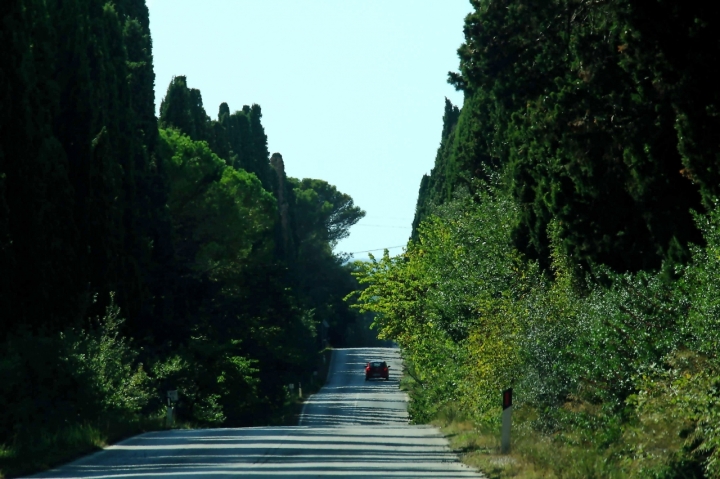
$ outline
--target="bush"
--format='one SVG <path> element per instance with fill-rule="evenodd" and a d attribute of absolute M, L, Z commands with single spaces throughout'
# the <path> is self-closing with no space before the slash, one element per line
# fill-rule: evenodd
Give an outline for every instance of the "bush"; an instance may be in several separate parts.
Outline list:
<path fill-rule="evenodd" d="M 188 344 L 165 360 L 156 362 L 152 367 L 157 383 L 158 396 L 164 398 L 167 390 L 177 390 L 179 394 L 179 401 L 176 405 L 177 416 L 195 424 L 208 426 L 224 424 L 233 425 L 246 425 L 254 423 L 253 414 L 261 404 L 257 392 L 259 381 L 257 377 L 256 361 L 248 359 L 241 355 L 239 341 L 231 341 L 224 344 L 212 341 L 205 337 L 193 337 Z"/>
<path fill-rule="evenodd" d="M 50 430 L 69 425 L 97 421 L 105 415 L 134 417 L 146 408 L 151 398 L 151 380 L 141 364 L 136 363 L 138 352 L 118 333 L 122 322 L 118 309 L 112 300 L 105 315 L 95 320 L 92 328 L 86 331 L 68 330 L 56 335 L 42 335 L 21 331 L 8 336 L 2 347 L 5 353 L 0 360 L 0 441 L 8 443 L 19 430 L 40 428 Z"/>
<path fill-rule="evenodd" d="M 603 476 L 608 470 L 622 477 L 720 477 L 720 364 L 717 353 L 720 323 L 720 208 L 696 219 L 708 245 L 694 248 L 688 266 L 620 274 L 595 264 L 587 274 L 561 246 L 560 229 L 551 223 L 552 270 L 544 271 L 512 248 L 511 230 L 518 211 L 493 187 L 477 183 L 474 195 L 458 195 L 454 201 L 439 208 L 419 226 L 419 241 L 410 244 L 404 254 L 360 265 L 360 282 L 368 287 L 359 293 L 359 308 L 376 314 L 374 323 L 383 338 L 396 340 L 402 346 L 409 378 L 404 383 L 411 397 L 409 408 L 413 421 L 428 422 L 449 406 L 458 407 L 480 427 L 495 427 L 498 423 L 500 390 L 513 386 L 518 410 L 535 411 L 523 426 L 571 450 L 586 450 L 584 477 Z"/>

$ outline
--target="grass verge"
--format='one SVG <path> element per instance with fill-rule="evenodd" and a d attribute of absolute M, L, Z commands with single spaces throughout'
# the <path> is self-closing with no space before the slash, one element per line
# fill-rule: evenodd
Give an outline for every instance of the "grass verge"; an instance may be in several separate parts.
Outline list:
<path fill-rule="evenodd" d="M 166 429 L 164 416 L 142 420 L 109 420 L 102 424 L 79 424 L 71 425 L 52 433 L 42 429 L 27 430 L 17 435 L 12 444 L 0 445 L 0 479 L 11 478 L 36 473 L 71 461 L 132 436 L 146 432 Z M 299 397 L 297 389 L 288 399 L 283 407 L 271 420 L 269 425 L 297 425 L 304 404 L 308 397 L 318 391 L 324 384 L 328 374 L 332 349 L 327 347 L 318 355 L 317 375 L 309 375 L 303 385 L 303 397 Z M 193 427 L 188 423 L 175 423 L 173 429 Z"/>
<path fill-rule="evenodd" d="M 612 441 L 607 441 L 607 432 L 601 429 L 571 428 L 551 434 L 543 434 L 533 427 L 537 420 L 537 415 L 530 411 L 520 411 L 514 412 L 510 454 L 500 454 L 500 426 L 479 425 L 465 416 L 456 407 L 448 406 L 439 412 L 432 422 L 447 438 L 451 447 L 459 456 L 462 462 L 481 471 L 490 479 L 534 479 L 538 478 L 561 479 L 595 479 L 648 478 L 659 479 L 682 478 L 692 479 L 705 477 L 699 463 L 689 462 L 679 453 L 680 444 L 667 445 L 664 439 L 672 435 L 670 429 L 666 430 L 656 423 L 653 429 L 640 428 L 630 434 L 631 426 Z"/>
<path fill-rule="evenodd" d="M 625 472 L 610 459 L 611 451 L 601 455 L 595 448 L 569 442 L 566 437 L 562 438 L 544 435 L 532 430 L 527 419 L 520 416 L 514 421 L 511 442 L 512 446 L 510 454 L 501 454 L 500 449 L 500 428 L 477 424 L 446 409 L 433 422 L 449 440 L 451 448 L 458 453 L 462 462 L 481 471 L 491 479 L 523 479 L 618 478 L 627 477 Z"/>
<path fill-rule="evenodd" d="M 318 357 L 317 371 L 317 375 L 308 375 L 307 379 L 302 384 L 302 396 L 299 395 L 298 389 L 295 389 L 285 403 L 284 406 L 272 420 L 270 425 L 289 426 L 294 426 L 298 425 L 304 404 L 311 395 L 317 393 L 325 383 L 327 379 L 332 353 L 332 348 L 328 347 L 321 351 Z"/>
<path fill-rule="evenodd" d="M 66 463 L 87 454 L 100 450 L 108 445 L 143 432 L 165 429 L 164 418 L 140 420 L 110 420 L 102 424 L 95 425 L 83 424 L 70 425 L 52 433 L 41 429 L 24 431 L 16 436 L 14 442 L 8 445 L 0 445 L 0 478 L 10 478 L 34 473 Z"/>

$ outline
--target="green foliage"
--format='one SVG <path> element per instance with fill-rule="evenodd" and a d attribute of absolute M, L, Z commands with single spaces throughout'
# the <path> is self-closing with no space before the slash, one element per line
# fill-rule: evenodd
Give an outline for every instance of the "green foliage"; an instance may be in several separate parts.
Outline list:
<path fill-rule="evenodd" d="M 707 242 L 706 248 L 694 247 L 692 251 L 693 260 L 685 271 L 680 283 L 688 298 L 685 306 L 688 310 L 685 330 L 691 337 L 691 343 L 694 350 L 711 357 L 717 357 L 717 347 L 720 342 L 720 205 L 716 204 L 707 216 L 696 215 L 696 220 Z"/>
<path fill-rule="evenodd" d="M 202 102 L 202 97 L 200 91 L 196 89 L 190 89 L 187 85 L 187 80 L 185 76 L 175 76 L 171 81 L 165 97 L 161 102 L 159 123 L 162 128 L 175 128 L 183 132 L 195 141 L 207 141 L 210 120 L 205 111 Z"/>
<path fill-rule="evenodd" d="M 161 140 L 165 145 L 169 159 L 166 165 L 170 186 L 168 204 L 173 222 L 176 247 L 194 273 L 201 276 L 208 275 L 216 280 L 224 275 L 232 275 L 250 255 L 257 243 L 270 233 L 273 222 L 274 197 L 264 190 L 255 176 L 244 171 L 231 168 L 211 151 L 205 142 L 196 142 L 174 130 L 161 130 Z"/>
<path fill-rule="evenodd" d="M 259 382 L 257 375 L 256 361 L 244 357 L 239 341 L 219 342 L 203 337 L 193 337 L 188 346 L 181 349 L 171 357 L 154 365 L 153 370 L 156 376 L 161 395 L 168 390 L 178 390 L 180 400 L 175 407 L 178 415 L 199 425 L 242 424 L 252 423 L 251 412 L 259 406 L 258 393 L 257 389 Z"/>
<path fill-rule="evenodd" d="M 403 350 L 413 378 L 423 390 L 413 399 L 425 404 L 435 403 L 437 407 L 450 400 L 461 402 L 482 417 L 488 417 L 496 412 L 496 392 L 513 384 L 521 364 L 518 345 L 522 307 L 516 300 L 526 295 L 528 272 L 511 246 L 511 234 L 514 207 L 486 185 L 478 184 L 475 198 L 465 195 L 439 209 L 420 226 L 419 242 L 411 244 L 403 255 L 391 259 L 387 254 L 379 261 L 361 264 L 360 282 L 368 286 L 359 293 L 360 309 L 377 314 L 374 324 L 379 330 L 379 337 L 396 340 Z"/>
<path fill-rule="evenodd" d="M 15 278 L 0 294 L 5 312 L 3 335 L 21 325 L 36 331 L 46 329 L 56 332 L 71 326 L 81 326 L 86 317 L 102 313 L 110 291 L 117 291 L 117 300 L 129 315 L 128 327 L 151 323 L 167 314 L 159 298 L 163 285 L 153 267 L 168 266 L 167 257 L 153 249 L 168 238 L 163 182 L 154 165 L 154 138 L 158 136 L 153 101 L 153 80 L 147 9 L 134 0 L 114 2 L 73 0 L 60 4 L 26 0 L 10 2 L 2 12 L 4 43 L 2 70 L 8 73 L 3 92 L 2 149 L 3 199 L 3 224 L 7 224 L 3 263 L 5 276 Z M 101 299 L 95 304 L 88 300 L 96 294 Z"/>
<path fill-rule="evenodd" d="M 333 254 L 334 245 L 363 214 L 348 196 L 321 180 L 288 181 L 279 153 L 271 166 L 260 105 L 252 104 L 232 113 L 227 104 L 221 105 L 217 121 L 208 118 L 200 91 L 189 87 L 185 76 L 174 77 L 160 106 L 160 119 L 155 116 L 153 63 L 148 11 L 144 0 L 69 0 L 61 2 L 14 0 L 0 4 L 0 105 L 0 308 L 2 312 L 0 372 L 0 449 L 21 463 L 35 452 L 42 456 L 27 463 L 39 468 L 100 446 L 102 441 L 139 431 L 146 422 L 155 423 L 169 388 L 180 390 L 179 419 L 201 425 L 263 425 L 286 415 L 286 383 L 308 380 L 327 338 L 341 342 L 356 317 L 340 299 L 356 286 L 344 259 Z M 302 190 L 301 200 L 295 202 L 294 184 Z M 124 433 L 115 433 L 121 424 L 129 425 Z M 294 218 L 303 218 L 302 233 Z"/>
<path fill-rule="evenodd" d="M 230 166 L 210 150 L 207 143 L 194 141 L 176 130 L 161 130 L 161 142 L 170 184 L 168 204 L 173 222 L 174 244 L 183 268 L 183 281 L 189 315 L 184 331 L 196 339 L 189 341 L 181 356 L 184 363 L 196 365 L 197 376 L 178 378 L 187 392 L 187 401 L 179 409 L 181 415 L 200 423 L 255 424 L 283 403 L 282 385 L 292 380 L 287 378 L 308 368 L 307 362 L 316 346 L 316 325 L 309 308 L 303 308 L 288 286 L 283 266 L 275 257 L 273 243 L 277 204 L 271 193 L 265 190 L 254 174 Z M 286 373 L 264 374 L 274 369 Z"/>
<path fill-rule="evenodd" d="M 274 177 L 269 161 L 269 152 L 267 148 L 267 136 L 261 123 L 262 113 L 261 107 L 255 103 L 251 106 L 245 105 L 242 109 L 231 114 L 227 103 L 221 104 L 217 120 L 211 120 L 204 109 L 200 90 L 188 88 L 186 76 L 176 76 L 171 80 L 165 97 L 161 102 L 159 123 L 161 128 L 176 128 L 195 141 L 206 141 L 212 150 L 231 166 L 255 174 L 266 190 L 273 191 L 275 186 Z"/>
<path fill-rule="evenodd" d="M 31 335 L 25 332 L 8 337 L 3 344 L 4 354 L 0 363 L 0 372 L 3 404 L 0 419 L 1 442 L 9 441 L 24 428 L 34 431 L 42 426 L 50 430 L 69 424 L 97 421 L 107 415 L 132 419 L 146 411 L 151 400 L 152 380 L 138 360 L 139 352 L 119 334 L 122 321 L 112 298 L 104 316 L 96 319 L 94 327 L 88 330 L 70 329 L 55 335 L 41 336 Z"/>
<path fill-rule="evenodd" d="M 100 403 L 99 407 L 102 414 L 135 415 L 145 410 L 151 400 L 150 378 L 141 363 L 137 361 L 139 353 L 120 332 L 124 319 L 120 317 L 120 311 L 111 294 L 111 299 L 104 316 L 98 319 L 93 329 L 80 331 L 74 334 L 60 334 L 61 341 L 71 341 L 65 359 L 68 363 L 67 367 L 77 379 L 77 383 L 86 385 L 94 389 L 88 396 L 97 398 Z"/>
<path fill-rule="evenodd" d="M 676 280 L 669 280 L 664 271 L 619 274 L 597 264 L 591 273 L 584 274 L 581 266 L 565 253 L 558 224 L 550 224 L 551 275 L 519 255 L 512 245 L 512 228 L 519 213 L 510 196 L 497 187 L 478 185 L 474 197 L 461 195 L 439 208 L 420 225 L 418 242 L 410 243 L 405 253 L 359 265 L 360 282 L 367 287 L 358 293 L 359 308 L 376 313 L 375 325 L 382 337 L 399 342 L 405 358 L 411 417 L 418 422 L 431 420 L 446 407 L 456 407 L 482 427 L 498 427 L 500 390 L 514 387 L 516 409 L 525 435 L 560 444 L 568 451 L 584 450 L 582 463 L 567 468 L 568 477 L 713 477 L 717 477 L 718 438 L 716 412 L 718 408 L 717 321 L 718 248 L 719 211 L 697 216 L 698 226 L 704 233 L 707 247 L 694 247 L 689 265 L 675 271 Z M 563 462 L 544 462 L 548 453 L 542 448 L 523 448 L 523 458 L 562 478 Z"/>
<path fill-rule="evenodd" d="M 692 43 L 705 41 L 712 55 L 718 51 L 709 29 L 714 22 L 705 10 L 689 6 L 653 8 L 654 1 L 637 5 L 624 1 L 592 3 L 563 0 L 548 2 L 539 7 L 526 2 L 486 0 L 473 3 L 476 10 L 466 17 L 465 43 L 459 50 L 461 72 L 450 74 L 450 81 L 465 92 L 465 101 L 455 129 L 452 147 L 441 155 L 432 175 L 421 186 L 421 199 L 429 184 L 443 184 L 451 191 L 466 183 L 467 177 L 486 177 L 488 169 L 502 173 L 505 188 L 521 208 L 513 239 L 518 249 L 547 268 L 551 264 L 548 225 L 557 219 L 562 249 L 586 269 L 599 263 L 619 272 L 659 268 L 664 259 L 668 268 L 688 260 L 688 244 L 703 241 L 689 211 L 708 204 L 710 187 L 690 165 L 694 161 L 703 162 L 690 137 L 705 138 L 706 126 L 686 123 L 685 107 L 714 125 L 716 90 L 706 74 L 698 72 L 708 61 L 704 54 L 680 62 L 676 41 L 668 41 L 670 30 Z M 712 145 L 704 142 L 706 159 L 714 156 Z M 446 201 L 450 195 L 435 195 L 434 203 Z M 685 89 L 691 82 L 696 90 Z"/>
<path fill-rule="evenodd" d="M 636 407 L 638 414 L 637 426 L 627 428 L 626 441 L 633 445 L 633 454 L 638 458 L 636 467 L 641 475 L 653 477 L 676 477 L 682 474 L 689 476 L 694 472 L 697 476 L 716 477 L 720 475 L 718 468 L 718 444 L 717 410 L 720 405 L 717 388 L 720 371 L 716 362 L 685 350 L 679 350 L 667 357 L 664 366 L 653 365 L 645 370 L 638 381 L 638 394 L 632 397 L 630 403 Z"/>
<path fill-rule="evenodd" d="M 447 171 L 452 168 L 451 161 L 455 135 L 455 129 L 461 111 L 446 98 L 443 120 L 443 128 L 440 145 L 437 152 L 435 163 L 430 175 L 423 175 L 417 202 L 413 226 L 412 239 L 417 242 L 418 236 L 418 228 L 420 224 L 430 212 L 434 204 L 441 204 L 452 197 L 452 192 L 456 182 L 457 171 Z"/>
<path fill-rule="evenodd" d="M 718 477 L 715 410 L 717 406 L 718 282 L 717 142 L 709 139 L 719 117 L 717 87 L 718 17 L 705 6 L 653 1 L 590 2 L 559 0 L 537 4 L 528 1 L 478 0 L 465 20 L 465 42 L 458 51 L 461 69 L 448 80 L 466 95 L 460 112 L 446 102 L 443 131 L 433 171 L 421 181 L 411 245 L 402 256 L 379 260 L 361 271 L 360 307 L 377 314 L 375 324 L 386 337 L 405 346 L 414 418 L 428 419 L 438 412 L 437 405 L 459 406 L 467 417 L 490 424 L 497 419 L 499 390 L 513 385 L 524 430 L 545 445 L 524 449 L 523 456 L 550 477 Z M 556 445 L 577 462 L 547 460 Z M 454 198 L 467 188 L 476 201 L 466 205 Z M 437 380 L 427 384 L 423 375 L 437 374 Z M 475 245 L 500 245 L 484 251 Z"/>
<path fill-rule="evenodd" d="M 335 187 L 322 180 L 304 178 L 300 181 L 291 178 L 290 185 L 292 186 L 296 204 L 296 213 L 297 231 L 300 241 L 320 241 L 334 246 L 338 241 L 349 236 L 349 228 L 365 216 L 365 212 L 355 205 L 353 199 L 348 195 L 338 191 Z"/>

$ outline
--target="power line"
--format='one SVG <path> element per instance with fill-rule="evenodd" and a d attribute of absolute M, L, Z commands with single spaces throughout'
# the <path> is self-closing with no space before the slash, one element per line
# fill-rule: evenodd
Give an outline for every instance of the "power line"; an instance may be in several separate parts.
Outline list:
<path fill-rule="evenodd" d="M 359 223 L 353 226 L 365 226 L 374 227 L 389 228 L 408 229 L 412 229 L 412 227 L 406 226 L 400 226 L 386 225 L 366 224 Z"/>
<path fill-rule="evenodd" d="M 400 245 L 398 246 L 394 246 L 376 249 L 363 251 L 348 253 L 349 254 L 357 254 L 370 252 L 379 251 L 383 251 L 386 249 L 392 249 L 404 247 L 407 245 Z"/>
<path fill-rule="evenodd" d="M 373 220 L 378 219 L 387 220 L 402 221 L 406 222 L 410 219 L 407 217 L 402 218 L 396 217 L 377 216 L 375 215 L 368 215 L 362 218 L 365 219 L 371 219 Z"/>

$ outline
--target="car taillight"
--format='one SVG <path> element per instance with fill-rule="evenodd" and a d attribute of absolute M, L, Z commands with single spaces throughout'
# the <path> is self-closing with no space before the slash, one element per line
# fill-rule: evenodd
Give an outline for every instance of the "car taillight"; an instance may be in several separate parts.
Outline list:
<path fill-rule="evenodd" d="M 384 371 L 388 371 L 388 368 L 386 367 L 384 367 Z"/>

